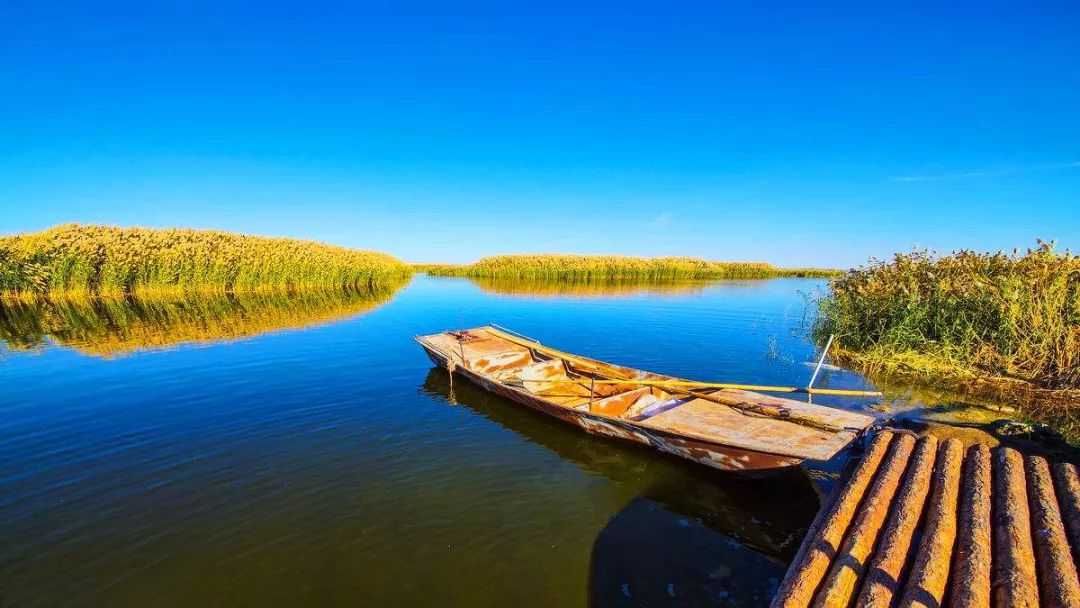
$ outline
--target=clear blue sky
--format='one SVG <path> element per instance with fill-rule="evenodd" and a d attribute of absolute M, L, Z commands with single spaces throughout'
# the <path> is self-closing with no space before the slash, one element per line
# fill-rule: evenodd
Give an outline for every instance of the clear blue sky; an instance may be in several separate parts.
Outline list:
<path fill-rule="evenodd" d="M 0 233 L 27 231 L 71 221 L 132 225 L 205 227 L 316 239 L 383 250 L 412 261 L 468 261 L 490 253 L 550 251 L 758 259 L 786 265 L 852 265 L 918 244 L 943 250 L 1027 247 L 1039 236 L 1080 250 L 1080 8 L 1074 3 L 927 3 L 911 8 L 883 8 L 880 3 L 736 2 L 677 3 L 431 3 L 27 2 L 0 2 Z"/>

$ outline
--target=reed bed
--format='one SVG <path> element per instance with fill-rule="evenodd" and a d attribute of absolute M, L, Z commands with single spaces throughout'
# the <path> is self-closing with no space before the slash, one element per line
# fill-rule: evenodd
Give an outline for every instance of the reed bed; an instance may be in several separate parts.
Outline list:
<path fill-rule="evenodd" d="M 622 256 L 547 254 L 530 255 L 501 255 L 484 257 L 469 266 L 445 265 L 428 265 L 427 273 L 440 276 L 496 277 L 509 278 L 538 278 L 583 281 L 602 279 L 632 279 L 655 280 L 691 279 L 754 279 L 784 277 L 830 277 L 839 274 L 837 270 L 806 268 L 798 269 L 778 268 L 763 262 L 719 262 L 689 257 L 661 257 L 653 258 Z"/>
<path fill-rule="evenodd" d="M 473 265 L 457 264 L 439 264 L 415 263 L 410 265 L 414 273 L 419 273 L 426 274 L 430 276 L 439 276 L 454 277 L 467 276 L 469 271 Z"/>
<path fill-rule="evenodd" d="M 387 254 L 285 238 L 270 238 L 207 230 L 128 228 L 94 225 L 67 224 L 39 232 L 0 237 L 0 292 L 6 296 L 109 296 L 201 292 L 227 293 L 316 289 L 363 289 L 403 282 L 412 273 L 406 264 Z"/>
<path fill-rule="evenodd" d="M 1022 252 L 988 254 L 964 251 L 943 255 L 922 251 L 896 255 L 893 259 L 853 270 L 833 280 L 829 294 L 821 299 L 813 332 L 819 343 L 832 333 L 841 358 L 871 370 L 900 373 L 928 380 L 987 386 L 1007 385 L 1010 392 L 1024 385 L 1062 395 L 1080 390 L 1080 258 L 1068 253 L 1057 253 L 1052 244 L 1040 242 L 1038 247 Z"/>

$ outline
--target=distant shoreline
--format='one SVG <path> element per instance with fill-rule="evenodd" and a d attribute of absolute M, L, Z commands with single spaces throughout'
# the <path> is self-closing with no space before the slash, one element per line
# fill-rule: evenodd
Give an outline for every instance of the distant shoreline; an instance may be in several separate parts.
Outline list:
<path fill-rule="evenodd" d="M 801 268 L 779 268 L 763 262 L 721 262 L 689 257 L 646 257 L 552 254 L 504 255 L 483 257 L 474 264 L 411 264 L 413 271 L 434 276 L 453 276 L 511 278 L 538 278 L 562 280 L 623 279 L 753 279 L 787 277 L 824 278 L 839 276 L 843 271 L 835 269 Z"/>

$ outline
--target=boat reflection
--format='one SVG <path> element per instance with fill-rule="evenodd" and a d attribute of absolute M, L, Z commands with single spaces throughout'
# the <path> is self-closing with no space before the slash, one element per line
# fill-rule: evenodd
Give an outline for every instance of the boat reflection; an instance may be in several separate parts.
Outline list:
<path fill-rule="evenodd" d="M 15 300 L 0 301 L 0 337 L 11 351 L 40 350 L 50 340 L 88 355 L 111 358 L 142 350 L 167 348 L 182 344 L 205 343 L 243 338 L 277 330 L 301 328 L 346 318 L 367 312 L 388 301 L 402 285 L 368 291 L 346 290 L 289 293 L 200 295 L 176 298 L 163 298 Z"/>
<path fill-rule="evenodd" d="M 714 281 L 700 280 L 612 279 L 555 279 L 511 277 L 472 277 L 471 280 L 483 291 L 497 294 L 524 297 L 573 297 L 590 298 L 623 297 L 630 295 L 655 295 L 690 294 L 697 293 Z"/>
<path fill-rule="evenodd" d="M 819 495 L 809 477 L 799 468 L 764 479 L 750 479 L 718 472 L 673 458 L 667 458 L 637 446 L 596 439 L 484 391 L 474 385 L 456 379 L 452 384 L 444 369 L 431 369 L 421 389 L 426 394 L 456 403 L 521 436 L 552 451 L 590 473 L 600 475 L 615 482 L 643 488 L 600 531 L 593 544 L 589 580 L 591 602 L 597 606 L 686 605 L 762 605 L 768 602 L 820 505 Z"/>

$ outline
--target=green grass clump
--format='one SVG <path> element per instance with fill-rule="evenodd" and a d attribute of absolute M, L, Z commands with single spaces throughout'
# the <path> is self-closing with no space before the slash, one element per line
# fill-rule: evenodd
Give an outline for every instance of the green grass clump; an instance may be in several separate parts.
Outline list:
<path fill-rule="evenodd" d="M 260 237 L 209 230 L 128 228 L 94 225 L 68 224 L 40 232 L 0 237 L 0 293 L 7 295 L 123 295 L 202 291 L 230 293 L 324 288 L 369 289 L 378 285 L 400 284 L 411 274 L 408 266 L 390 255 L 293 239 Z"/>
<path fill-rule="evenodd" d="M 665 280 L 676 279 L 750 279 L 784 277 L 822 277 L 835 276 L 839 271 L 823 269 L 782 269 L 763 262 L 717 262 L 688 257 L 661 257 L 653 258 L 621 256 L 548 254 L 529 255 L 501 255 L 484 257 L 471 266 L 443 265 L 424 265 L 428 274 L 440 276 L 452 276 L 561 279 L 565 280 L 626 279 Z"/>
<path fill-rule="evenodd" d="M 1040 243 L 1037 248 L 1024 252 L 990 254 L 962 251 L 943 256 L 924 251 L 896 255 L 893 259 L 850 271 L 832 281 L 830 293 L 820 301 L 814 335 L 820 343 L 830 334 L 836 334 L 836 345 L 850 359 L 865 366 L 917 375 L 950 377 L 962 382 L 974 379 L 997 378 L 1010 383 L 1024 382 L 1042 390 L 1080 389 L 1080 258 L 1068 253 L 1056 253 L 1052 244 Z"/>

